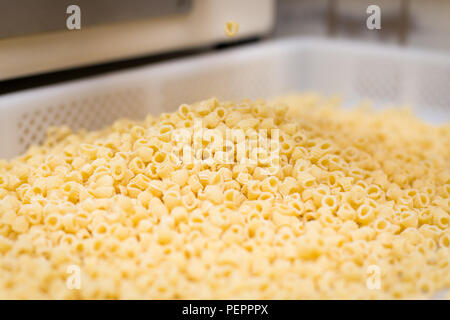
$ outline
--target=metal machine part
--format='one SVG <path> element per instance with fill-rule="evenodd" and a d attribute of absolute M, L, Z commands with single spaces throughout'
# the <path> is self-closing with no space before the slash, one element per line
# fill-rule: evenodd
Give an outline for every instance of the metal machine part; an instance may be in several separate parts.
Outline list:
<path fill-rule="evenodd" d="M 20 1 L 3 1 L 0 10 L 0 81 L 50 72 L 123 60 L 213 45 L 219 43 L 227 43 L 267 34 L 274 24 L 275 0 L 170 0 L 166 1 L 148 0 L 123 1 L 117 0 L 81 0 L 76 2 L 81 12 L 81 30 L 67 30 L 66 20 L 69 16 L 66 11 L 69 0 L 22 0 Z M 225 24 L 230 20 L 238 22 L 240 27 L 237 35 L 231 38 L 227 37 L 224 31 Z"/>
<path fill-rule="evenodd" d="M 22 0 L 18 1 L 6 1 L 0 2 L 0 11 L 5 18 L 0 19 L 0 38 L 5 38 L 19 36 L 23 36 L 53 31 L 62 31 L 66 30 L 66 10 L 70 5 L 75 4 L 82 9 L 83 28 L 97 25 L 160 17 L 169 15 L 185 13 L 189 12 L 192 8 L 192 0 L 167 0 L 163 1 L 147 0 L 135 0 L 131 2 L 125 1 L 95 0 L 78 0 L 75 2 L 72 0 L 42 0 L 38 1 L 32 0 Z"/>

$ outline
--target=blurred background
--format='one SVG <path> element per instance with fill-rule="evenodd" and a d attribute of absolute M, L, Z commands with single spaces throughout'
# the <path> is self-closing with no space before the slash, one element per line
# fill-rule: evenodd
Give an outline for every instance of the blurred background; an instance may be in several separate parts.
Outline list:
<path fill-rule="evenodd" d="M 133 0 L 129 1 L 109 0 L 0 0 L 0 93 L 4 93 L 148 64 L 169 59 L 175 59 L 194 54 L 208 52 L 253 41 L 268 41 L 285 37 L 308 36 L 323 38 L 340 38 L 426 49 L 450 53 L 450 0 L 221 0 Z M 368 5 L 378 5 L 381 10 L 381 30 L 369 30 L 366 26 Z M 67 30 L 66 20 L 72 15 L 65 10 L 72 4 L 78 4 L 81 15 L 81 30 Z M 227 21 L 236 21 L 240 24 L 239 32 L 233 37 L 226 37 L 224 27 Z"/>
<path fill-rule="evenodd" d="M 75 130 L 82 128 L 93 130 L 101 128 L 122 117 L 140 119 L 150 112 L 156 114 L 173 110 L 182 103 L 190 103 L 213 96 L 223 99 L 262 98 L 266 99 L 290 92 L 310 91 L 341 96 L 346 107 L 368 98 L 375 106 L 408 105 L 423 119 L 435 123 L 444 123 L 450 121 L 450 0 L 146 0 L 0 0 L 0 158 L 18 155 L 32 145 L 43 141 L 46 127 L 66 125 Z M 382 29 L 369 30 L 366 23 L 371 14 L 366 11 L 371 4 L 379 7 Z M 236 22 L 240 26 L 235 34 L 227 34 L 225 27 L 229 22 Z M 72 28 L 78 20 L 80 29 Z M 69 10 L 75 4 L 79 10 Z"/>
<path fill-rule="evenodd" d="M 291 35 L 312 35 L 322 37 L 331 36 L 369 41 L 398 43 L 407 46 L 450 51 L 450 1 L 446 0 L 278 0 L 274 36 L 279 37 Z M 364 27 L 367 16 L 366 9 L 371 4 L 379 5 L 382 13 L 382 30 L 375 32 Z"/>

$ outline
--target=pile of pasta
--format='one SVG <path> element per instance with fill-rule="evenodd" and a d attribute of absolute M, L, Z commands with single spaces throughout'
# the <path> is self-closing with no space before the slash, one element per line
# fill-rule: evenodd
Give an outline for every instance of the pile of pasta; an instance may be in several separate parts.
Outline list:
<path fill-rule="evenodd" d="M 183 104 L 177 112 L 148 117 L 142 121 L 120 120 L 102 131 L 73 133 L 67 128 L 52 129 L 44 145 L 31 147 L 24 155 L 9 161 L 0 160 L 0 299 L 75 299 L 326 299 L 431 298 L 438 292 L 450 287 L 449 262 L 450 125 L 433 126 L 416 119 L 409 111 L 396 108 L 377 113 L 363 106 L 350 110 L 340 108 L 337 100 L 312 94 L 295 94 L 267 102 L 261 100 L 232 102 L 210 99 L 190 105 Z M 209 128 L 215 128 L 222 132 L 230 128 L 280 130 L 279 161 L 275 170 L 269 172 L 257 164 L 208 162 L 186 163 L 170 156 L 175 144 L 172 134 L 177 127 L 192 130 L 196 118 Z M 68 266 L 79 266 L 80 287 L 70 288 Z"/>

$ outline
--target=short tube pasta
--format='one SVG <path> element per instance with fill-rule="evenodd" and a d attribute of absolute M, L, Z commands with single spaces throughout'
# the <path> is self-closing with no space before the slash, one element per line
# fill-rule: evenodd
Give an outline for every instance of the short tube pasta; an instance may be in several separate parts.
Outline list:
<path fill-rule="evenodd" d="M 0 299 L 142 299 L 318 299 L 365 299 L 430 298 L 437 291 L 450 287 L 448 251 L 450 246 L 449 217 L 450 170 L 448 146 L 450 126 L 429 126 L 402 110 L 386 110 L 380 113 L 361 108 L 354 110 L 340 110 L 335 99 L 312 94 L 294 94 L 267 101 L 262 100 L 220 101 L 215 98 L 179 106 L 177 110 L 137 121 L 123 119 L 102 130 L 73 132 L 68 128 L 51 128 L 47 141 L 12 160 L 0 160 Z M 75 265 L 83 275 L 80 289 L 68 290 L 66 279 Z M 367 284 L 373 270 L 381 271 L 381 289 L 371 290 Z"/>

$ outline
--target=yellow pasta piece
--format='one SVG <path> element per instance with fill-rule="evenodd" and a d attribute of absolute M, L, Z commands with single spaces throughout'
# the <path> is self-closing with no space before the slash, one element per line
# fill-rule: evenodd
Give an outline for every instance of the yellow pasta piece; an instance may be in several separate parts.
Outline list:
<path fill-rule="evenodd" d="M 118 298 L 191 299 L 318 299 L 352 298 L 359 299 L 429 298 L 439 291 L 450 287 L 449 247 L 450 125 L 434 126 L 422 122 L 404 110 L 394 109 L 378 113 L 362 108 L 344 110 L 336 107 L 336 100 L 313 94 L 294 94 L 268 102 L 262 100 L 222 101 L 213 98 L 190 105 L 182 104 L 176 112 L 147 117 L 142 121 L 120 120 L 102 131 L 73 133 L 67 128 L 52 128 L 44 145 L 30 148 L 25 154 L 10 161 L 0 159 L 0 298 L 114 299 Z M 69 270 L 80 270 L 80 288 L 68 286 Z M 231 23 L 225 27 L 229 36 L 237 31 L 237 25 Z"/>

